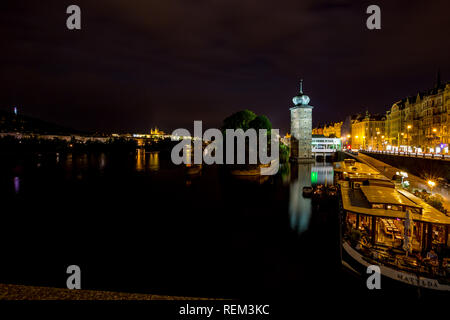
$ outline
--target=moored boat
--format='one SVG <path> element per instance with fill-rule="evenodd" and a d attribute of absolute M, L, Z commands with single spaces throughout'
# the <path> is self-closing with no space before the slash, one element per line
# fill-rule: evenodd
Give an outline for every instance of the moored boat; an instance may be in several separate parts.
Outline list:
<path fill-rule="evenodd" d="M 342 261 L 344 266 L 361 274 L 366 274 L 366 270 L 369 265 L 379 265 L 382 276 L 400 284 L 412 287 L 418 287 L 428 290 L 450 292 L 450 251 L 449 244 L 450 218 L 407 191 L 396 187 L 391 181 L 372 168 L 360 163 L 348 161 L 344 163 L 336 163 L 335 168 L 336 178 L 340 193 L 340 206 Z"/>

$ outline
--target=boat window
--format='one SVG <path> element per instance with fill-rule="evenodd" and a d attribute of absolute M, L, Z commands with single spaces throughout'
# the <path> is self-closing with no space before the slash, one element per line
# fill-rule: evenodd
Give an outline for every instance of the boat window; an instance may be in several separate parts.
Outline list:
<path fill-rule="evenodd" d="M 355 229 L 356 227 L 356 220 L 357 222 L 356 214 L 352 213 L 348 213 L 347 216 L 347 224 L 350 230 L 350 228 L 351 228 Z"/>
<path fill-rule="evenodd" d="M 372 208 L 375 209 L 384 209 L 384 204 L 372 204 Z"/>
<path fill-rule="evenodd" d="M 435 225 L 435 223 L 432 227 L 432 234 L 433 244 L 445 244 L 445 226 L 441 225 Z"/>

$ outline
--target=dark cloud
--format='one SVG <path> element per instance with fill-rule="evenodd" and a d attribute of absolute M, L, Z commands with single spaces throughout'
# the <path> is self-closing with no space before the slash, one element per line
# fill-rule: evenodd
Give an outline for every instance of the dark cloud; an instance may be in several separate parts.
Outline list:
<path fill-rule="evenodd" d="M 213 1 L 120 1 L 116 0 L 76 1 L 82 10 L 82 31 L 68 31 L 65 26 L 67 1 L 16 1 L 2 2 L 0 14 L 0 34 L 2 41 L 0 81 L 0 107 L 18 106 L 26 113 L 81 129 L 121 130 L 144 130 L 156 125 L 168 130 L 183 126 L 191 128 L 193 120 L 205 120 L 205 126 L 217 126 L 225 116 L 236 110 L 247 108 L 266 115 L 283 131 L 288 130 L 291 98 L 297 92 L 299 78 L 305 78 L 305 89 L 315 107 L 313 115 L 315 122 L 342 119 L 345 115 L 367 109 L 380 113 L 396 100 L 432 86 L 437 68 L 441 69 L 444 79 L 450 74 L 448 59 L 449 45 L 447 36 L 450 25 L 448 1 L 378 1 L 382 14 L 382 31 L 370 31 L 365 28 L 367 1 L 251 1 L 233 0 Z"/>

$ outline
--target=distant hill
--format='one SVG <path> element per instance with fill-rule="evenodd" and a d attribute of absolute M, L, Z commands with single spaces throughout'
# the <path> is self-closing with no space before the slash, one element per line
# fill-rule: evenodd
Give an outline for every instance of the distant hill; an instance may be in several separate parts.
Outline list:
<path fill-rule="evenodd" d="M 76 134 L 82 135 L 85 134 L 89 134 L 88 132 L 84 132 L 52 123 L 28 116 L 19 114 L 17 115 L 11 112 L 0 110 L 0 132 L 19 132 L 24 133 L 47 134 L 55 134 L 59 135 Z"/>

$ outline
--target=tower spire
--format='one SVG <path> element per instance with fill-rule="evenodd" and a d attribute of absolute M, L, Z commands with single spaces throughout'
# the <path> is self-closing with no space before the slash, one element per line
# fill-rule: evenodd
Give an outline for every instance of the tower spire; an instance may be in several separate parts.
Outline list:
<path fill-rule="evenodd" d="M 300 94 L 303 94 L 303 88 L 302 90 L 303 84 L 303 79 L 301 79 L 300 82 Z"/>

